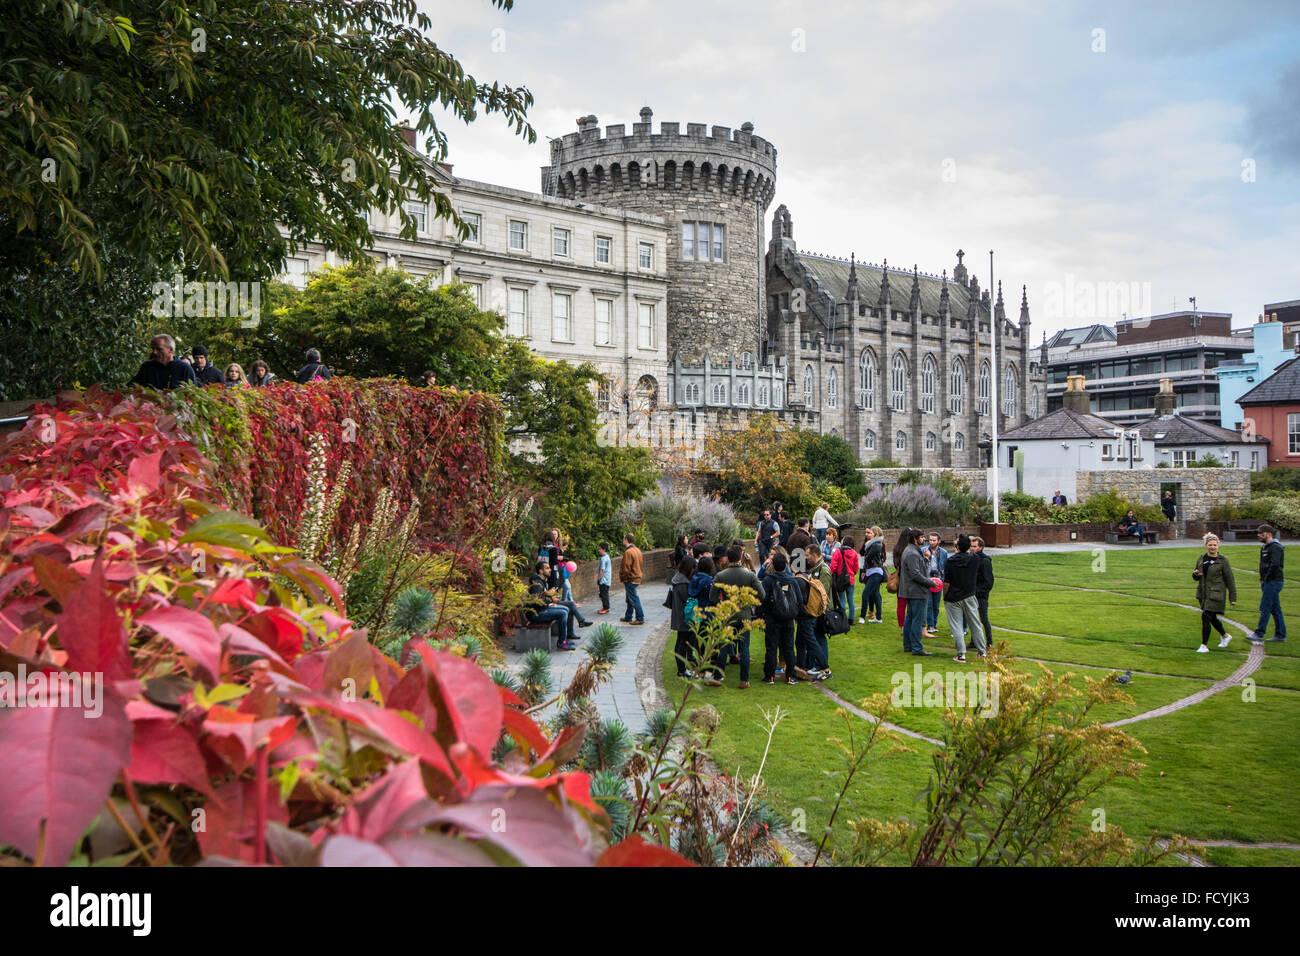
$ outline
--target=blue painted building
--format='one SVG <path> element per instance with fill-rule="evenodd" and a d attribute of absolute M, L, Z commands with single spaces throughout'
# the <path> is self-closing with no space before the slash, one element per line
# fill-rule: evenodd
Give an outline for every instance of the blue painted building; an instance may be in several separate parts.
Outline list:
<path fill-rule="evenodd" d="M 1220 422 L 1223 428 L 1235 429 L 1243 419 L 1243 412 L 1236 400 L 1273 373 L 1283 362 L 1296 357 L 1296 349 L 1285 347 L 1288 337 L 1294 342 L 1294 337 L 1284 336 L 1285 323 L 1281 321 L 1257 322 L 1253 327 L 1253 350 L 1243 355 L 1240 360 L 1221 362 L 1216 369 L 1219 382 Z"/>

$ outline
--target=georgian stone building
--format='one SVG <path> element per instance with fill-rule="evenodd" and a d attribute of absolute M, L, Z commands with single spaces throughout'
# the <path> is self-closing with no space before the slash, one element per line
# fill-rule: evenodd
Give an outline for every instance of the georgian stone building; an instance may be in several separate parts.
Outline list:
<path fill-rule="evenodd" d="M 665 465 L 700 456 L 707 433 L 743 427 L 751 415 L 770 411 L 786 422 L 847 438 L 863 461 L 882 456 L 913 467 L 980 467 L 992 422 L 991 322 L 999 322 L 998 404 L 1004 429 L 1045 412 L 1043 366 L 1029 346 L 1029 312 L 1023 293 L 1018 325 L 1007 320 L 1000 285 L 995 303 L 959 259 L 950 278 L 800 252 L 787 208 L 778 208 L 765 238 L 766 211 L 775 193 L 776 149 L 746 122 L 739 128 L 663 122 L 656 133 L 648 106 L 635 124 L 600 127 L 595 115 L 579 118 L 577 131 L 551 141 L 551 164 L 541 169 L 541 195 L 455 177 L 449 164 L 432 164 L 435 179 L 473 231 L 467 240 L 414 199 L 406 207 L 420 226 L 415 241 L 401 238 L 399 219 L 372 212 L 373 256 L 384 264 L 468 284 L 481 306 L 502 312 L 507 328 L 548 359 L 594 362 L 605 378 L 597 394 L 606 442 L 648 444 Z M 334 254 L 312 243 L 290 262 L 290 278 L 299 280 Z"/>

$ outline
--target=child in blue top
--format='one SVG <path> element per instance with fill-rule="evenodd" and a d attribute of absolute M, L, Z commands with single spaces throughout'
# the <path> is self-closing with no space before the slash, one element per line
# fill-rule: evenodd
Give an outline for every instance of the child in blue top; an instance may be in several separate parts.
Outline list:
<path fill-rule="evenodd" d="M 602 607 L 597 614 L 608 614 L 610 610 L 609 597 L 609 590 L 612 579 L 612 563 L 608 551 L 608 542 L 600 542 L 598 546 L 599 557 L 598 570 L 598 583 Z"/>

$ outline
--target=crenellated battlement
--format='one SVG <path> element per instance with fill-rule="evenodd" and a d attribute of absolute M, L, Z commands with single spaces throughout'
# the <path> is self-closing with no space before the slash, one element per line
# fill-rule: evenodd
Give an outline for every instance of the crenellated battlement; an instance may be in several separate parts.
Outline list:
<path fill-rule="evenodd" d="M 695 123 L 661 122 L 657 133 L 653 131 L 652 112 L 648 107 L 641 109 L 641 122 L 633 124 L 630 135 L 625 124 L 608 125 L 603 134 L 596 117 L 591 115 L 578 119 L 578 131 L 551 140 L 551 165 L 543 168 L 543 192 L 567 198 L 597 197 L 619 191 L 638 189 L 677 190 L 735 196 L 748 201 L 757 200 L 766 208 L 775 192 L 776 149 L 770 142 L 754 134 L 752 122 L 737 128 Z"/>

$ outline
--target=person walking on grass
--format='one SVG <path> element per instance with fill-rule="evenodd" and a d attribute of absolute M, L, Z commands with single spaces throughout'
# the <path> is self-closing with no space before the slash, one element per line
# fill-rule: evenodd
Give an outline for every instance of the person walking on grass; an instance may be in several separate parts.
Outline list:
<path fill-rule="evenodd" d="M 1209 653 L 1208 643 L 1212 627 L 1220 634 L 1219 649 L 1226 648 L 1231 640 L 1219 618 L 1226 609 L 1225 600 L 1234 606 L 1237 602 L 1237 591 L 1234 576 L 1227 557 L 1219 553 L 1220 541 L 1216 534 L 1208 533 L 1204 536 L 1205 551 L 1197 560 L 1192 576 L 1197 582 L 1196 600 L 1202 611 L 1202 638 L 1197 653 Z"/>
<path fill-rule="evenodd" d="M 919 529 L 909 528 L 903 533 L 907 543 L 902 555 L 899 577 L 899 600 L 906 600 L 906 609 L 903 630 L 905 649 L 916 656 L 932 656 L 922 645 L 922 630 L 929 609 L 932 581 L 927 567 L 928 562 L 920 547 L 924 536 Z"/>
<path fill-rule="evenodd" d="M 763 585 L 755 572 L 745 567 L 743 561 L 745 556 L 742 545 L 734 544 L 727 550 L 725 567 L 714 575 L 710 605 L 716 605 L 726 597 L 720 585 L 747 587 L 753 592 L 761 607 L 765 594 Z M 754 609 L 750 607 L 744 609 L 729 622 L 735 637 L 726 650 L 726 654 L 719 654 L 719 665 L 725 667 L 726 660 L 732 656 L 738 657 L 739 667 L 739 689 L 749 689 L 750 641 L 749 622 L 752 618 Z"/>
<path fill-rule="evenodd" d="M 858 620 L 858 624 L 871 623 L 882 623 L 882 604 L 880 594 L 880 588 L 884 581 L 885 552 L 883 531 L 877 526 L 873 526 L 866 531 L 860 563 L 863 588 L 861 601 L 864 617 Z"/>
<path fill-rule="evenodd" d="M 966 663 L 966 650 L 965 633 L 970 632 L 978 655 L 982 658 L 986 656 L 986 639 L 980 619 L 976 587 L 980 558 L 970 553 L 971 541 L 967 535 L 959 534 L 956 542 L 957 552 L 947 560 L 943 589 L 947 618 L 957 654 L 953 660 L 960 663 Z"/>
<path fill-rule="evenodd" d="M 694 614 L 687 613 L 687 624 L 695 630 L 694 643 L 699 654 L 702 650 L 700 632 L 711 617 L 713 578 L 715 567 L 714 559 L 708 554 L 699 559 L 688 586 L 688 602 L 694 601 Z M 722 669 L 730 649 L 725 645 L 716 649 L 706 665 L 703 661 L 698 675 L 707 686 L 722 686 Z"/>
<path fill-rule="evenodd" d="M 627 533 L 624 538 L 624 550 L 620 567 L 620 580 L 624 585 L 626 604 L 625 614 L 621 622 L 634 625 L 645 625 L 645 616 L 638 593 L 643 573 L 643 556 L 641 550 L 635 546 L 633 534 Z"/>
<path fill-rule="evenodd" d="M 610 613 L 610 606 L 609 591 L 612 581 L 612 563 L 609 553 L 609 543 L 601 541 L 598 545 L 598 587 L 602 607 L 597 613 L 601 615 Z"/>
<path fill-rule="evenodd" d="M 994 584 L 994 577 L 991 556 L 986 553 L 983 537 L 971 536 L 971 551 L 978 559 L 979 563 L 976 580 L 976 594 L 980 620 L 987 646 L 992 646 L 993 633 L 988 617 L 988 599 Z"/>
<path fill-rule="evenodd" d="M 1273 617 L 1275 629 L 1273 637 L 1267 638 L 1267 642 L 1286 642 L 1286 627 L 1280 602 L 1280 593 L 1283 587 L 1283 546 L 1276 539 L 1276 530 L 1267 524 L 1258 526 L 1257 532 L 1261 545 L 1259 572 L 1261 590 L 1260 613 L 1257 627 L 1247 638 L 1254 643 L 1264 642 L 1269 618 Z"/>

